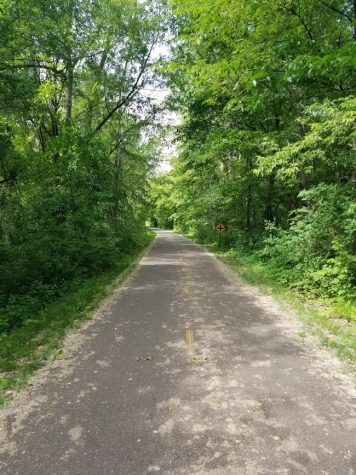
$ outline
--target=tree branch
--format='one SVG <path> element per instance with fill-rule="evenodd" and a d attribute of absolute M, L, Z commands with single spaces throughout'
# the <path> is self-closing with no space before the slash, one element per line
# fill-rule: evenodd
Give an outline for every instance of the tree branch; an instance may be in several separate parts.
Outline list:
<path fill-rule="evenodd" d="M 289 13 L 295 16 L 299 19 L 305 30 L 310 40 L 313 41 L 313 37 L 311 32 L 309 28 L 305 22 L 302 16 L 293 8 L 288 8 L 286 5 L 280 4 L 277 5 L 281 7 L 281 8 L 285 10 Z"/>
<path fill-rule="evenodd" d="M 336 7 L 332 5 L 330 5 L 326 2 L 322 0 L 320 0 L 323 5 L 336 13 L 344 17 L 351 22 L 353 21 L 352 17 L 350 16 L 346 13 L 341 10 L 340 10 Z"/>
<path fill-rule="evenodd" d="M 146 69 L 147 64 L 151 55 L 153 48 L 156 42 L 156 39 L 152 44 L 147 55 L 144 59 L 143 64 L 139 73 L 131 89 L 127 95 L 116 103 L 116 104 L 110 111 L 99 123 L 94 130 L 93 135 L 95 135 L 111 118 L 115 113 L 118 110 L 130 100 L 136 93 L 141 79 Z"/>
<path fill-rule="evenodd" d="M 126 128 L 123 132 L 121 136 L 117 141 L 115 145 L 111 150 L 109 153 L 109 156 L 111 156 L 120 146 L 124 141 L 126 139 L 127 135 L 131 130 L 141 126 L 147 124 L 147 120 L 143 120 L 141 121 L 133 124 Z"/>
<path fill-rule="evenodd" d="M 65 69 L 58 70 L 58 69 L 52 66 L 46 65 L 39 62 L 31 62 L 33 63 L 28 63 L 14 64 L 10 65 L 0 64 L 0 71 L 12 70 L 17 69 L 21 69 L 34 68 L 45 69 L 53 72 L 56 74 L 63 74 L 65 70 Z"/>

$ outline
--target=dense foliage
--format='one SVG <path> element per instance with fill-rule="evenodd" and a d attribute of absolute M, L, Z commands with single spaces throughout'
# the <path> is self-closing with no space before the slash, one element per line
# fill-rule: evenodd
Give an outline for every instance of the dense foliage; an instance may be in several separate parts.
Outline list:
<path fill-rule="evenodd" d="M 144 89 L 154 81 L 152 52 L 160 38 L 162 27 L 155 2 L 132 0 L 5 0 L 0 3 L 0 310 L 0 332 L 20 325 L 42 306 L 80 283 L 81 279 L 111 267 L 122 256 L 136 246 L 143 235 L 147 189 L 146 178 L 154 163 L 154 146 L 146 129 L 154 123 L 155 107 Z"/>
<path fill-rule="evenodd" d="M 178 129 L 179 157 L 175 159 L 172 171 L 153 185 L 155 191 L 163 185 L 165 189 L 157 200 L 156 218 L 163 227 L 171 220 L 184 231 L 193 231 L 201 240 L 214 241 L 214 225 L 220 221 L 228 223 L 229 230 L 224 237 L 226 245 L 240 252 L 253 252 L 256 257 L 275 269 L 276 279 L 316 295 L 351 298 L 355 296 L 356 270 L 355 137 L 356 102 L 354 97 L 356 82 L 355 66 L 356 58 L 355 2 L 341 0 L 206 0 L 202 2 L 170 0 L 174 46 L 167 74 L 172 89 L 171 106 L 181 114 L 183 123 Z"/>
<path fill-rule="evenodd" d="M 355 2 L 340 0 L 208 0 L 193 2 L 186 0 L 2 0 L 0 10 L 0 332 L 20 326 L 47 303 L 81 284 L 82 280 L 111 267 L 138 244 L 143 235 L 149 195 L 155 207 L 153 221 L 161 226 L 193 231 L 201 240 L 215 240 L 214 225 L 221 220 L 229 225 L 223 242 L 237 252 L 252 252 L 262 262 L 276 270 L 276 279 L 318 295 L 349 298 L 354 295 L 356 238 L 355 173 Z M 150 91 L 157 83 L 157 71 L 154 67 L 155 47 L 161 44 L 168 23 L 173 44 L 171 61 L 162 68 L 172 91 L 170 107 L 178 111 L 183 120 L 176 135 L 180 148 L 171 172 L 152 180 L 150 191 L 146 180 L 155 163 L 156 147 L 152 132 L 156 122 L 157 105 Z"/>

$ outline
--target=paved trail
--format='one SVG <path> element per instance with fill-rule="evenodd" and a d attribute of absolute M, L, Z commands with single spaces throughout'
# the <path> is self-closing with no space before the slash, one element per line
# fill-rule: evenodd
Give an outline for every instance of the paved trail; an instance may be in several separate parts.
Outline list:
<path fill-rule="evenodd" d="M 69 339 L 66 350 L 67 360 L 55 362 L 36 376 L 32 385 L 3 416 L 1 426 L 0 475 L 85 474 L 106 474 L 141 475 L 151 473 L 179 475 L 300 474 L 356 474 L 356 408 L 352 393 L 347 391 L 347 383 L 329 368 L 329 358 L 324 359 L 316 349 L 303 347 L 302 338 L 298 339 L 264 298 L 242 285 L 213 257 L 186 239 L 173 233 L 160 231 L 154 244 L 131 279 L 108 302 L 98 318 Z"/>

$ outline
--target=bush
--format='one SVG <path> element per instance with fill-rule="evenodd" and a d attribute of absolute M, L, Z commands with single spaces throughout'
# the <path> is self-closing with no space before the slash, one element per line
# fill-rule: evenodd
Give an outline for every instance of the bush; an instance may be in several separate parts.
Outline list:
<path fill-rule="evenodd" d="M 276 276 L 281 282 L 319 296 L 330 297 L 344 297 L 355 298 L 356 268 L 355 248 L 356 208 L 352 200 L 352 191 L 350 187 L 341 185 L 328 185 L 322 184 L 300 194 L 300 198 L 304 201 L 305 207 L 296 210 L 287 230 L 278 229 L 272 224 L 268 225 L 266 231 L 267 235 L 264 240 L 264 246 L 259 253 L 260 258 L 276 270 Z"/>
<path fill-rule="evenodd" d="M 15 189 L 0 188 L 1 217 L 0 226 L 0 332 L 21 325 L 35 313 L 76 283 L 112 267 L 126 254 L 131 252 L 142 239 L 144 207 L 131 205 L 130 198 L 132 185 L 117 177 L 114 163 L 109 161 L 95 142 L 86 141 L 78 134 L 70 137 L 57 145 L 56 149 L 61 158 L 57 161 L 45 156 L 27 157 L 28 167 L 24 166 Z M 69 152 L 68 143 L 76 144 Z"/>

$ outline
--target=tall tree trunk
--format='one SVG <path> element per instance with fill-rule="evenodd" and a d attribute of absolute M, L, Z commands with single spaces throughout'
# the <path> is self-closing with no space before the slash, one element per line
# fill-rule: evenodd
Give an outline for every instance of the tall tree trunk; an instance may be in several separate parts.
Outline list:
<path fill-rule="evenodd" d="M 66 126 L 70 125 L 72 118 L 73 93 L 74 73 L 75 62 L 73 56 L 73 52 L 72 45 L 68 44 L 68 53 L 66 56 L 67 87 L 66 98 L 66 103 L 65 124 Z M 69 5 L 69 15 L 68 28 L 69 32 L 74 35 L 75 27 L 75 2 L 76 1 L 72 0 Z"/>
<path fill-rule="evenodd" d="M 246 208 L 246 228 L 249 233 L 251 230 L 251 221 L 252 201 L 252 186 L 250 180 L 250 175 L 252 167 L 252 162 L 251 157 L 248 157 L 247 162 L 247 167 L 248 171 L 247 174 L 249 182 L 247 187 Z"/>
<path fill-rule="evenodd" d="M 66 103 L 66 107 L 65 124 L 66 126 L 70 125 L 72 118 L 73 93 L 74 71 L 74 66 L 72 60 L 70 60 L 68 64 L 67 71 L 67 84 Z"/>
<path fill-rule="evenodd" d="M 273 199 L 274 197 L 274 189 L 275 177 L 273 173 L 268 177 L 268 190 L 267 195 L 266 212 L 266 216 L 268 220 L 272 222 L 274 219 Z"/>

